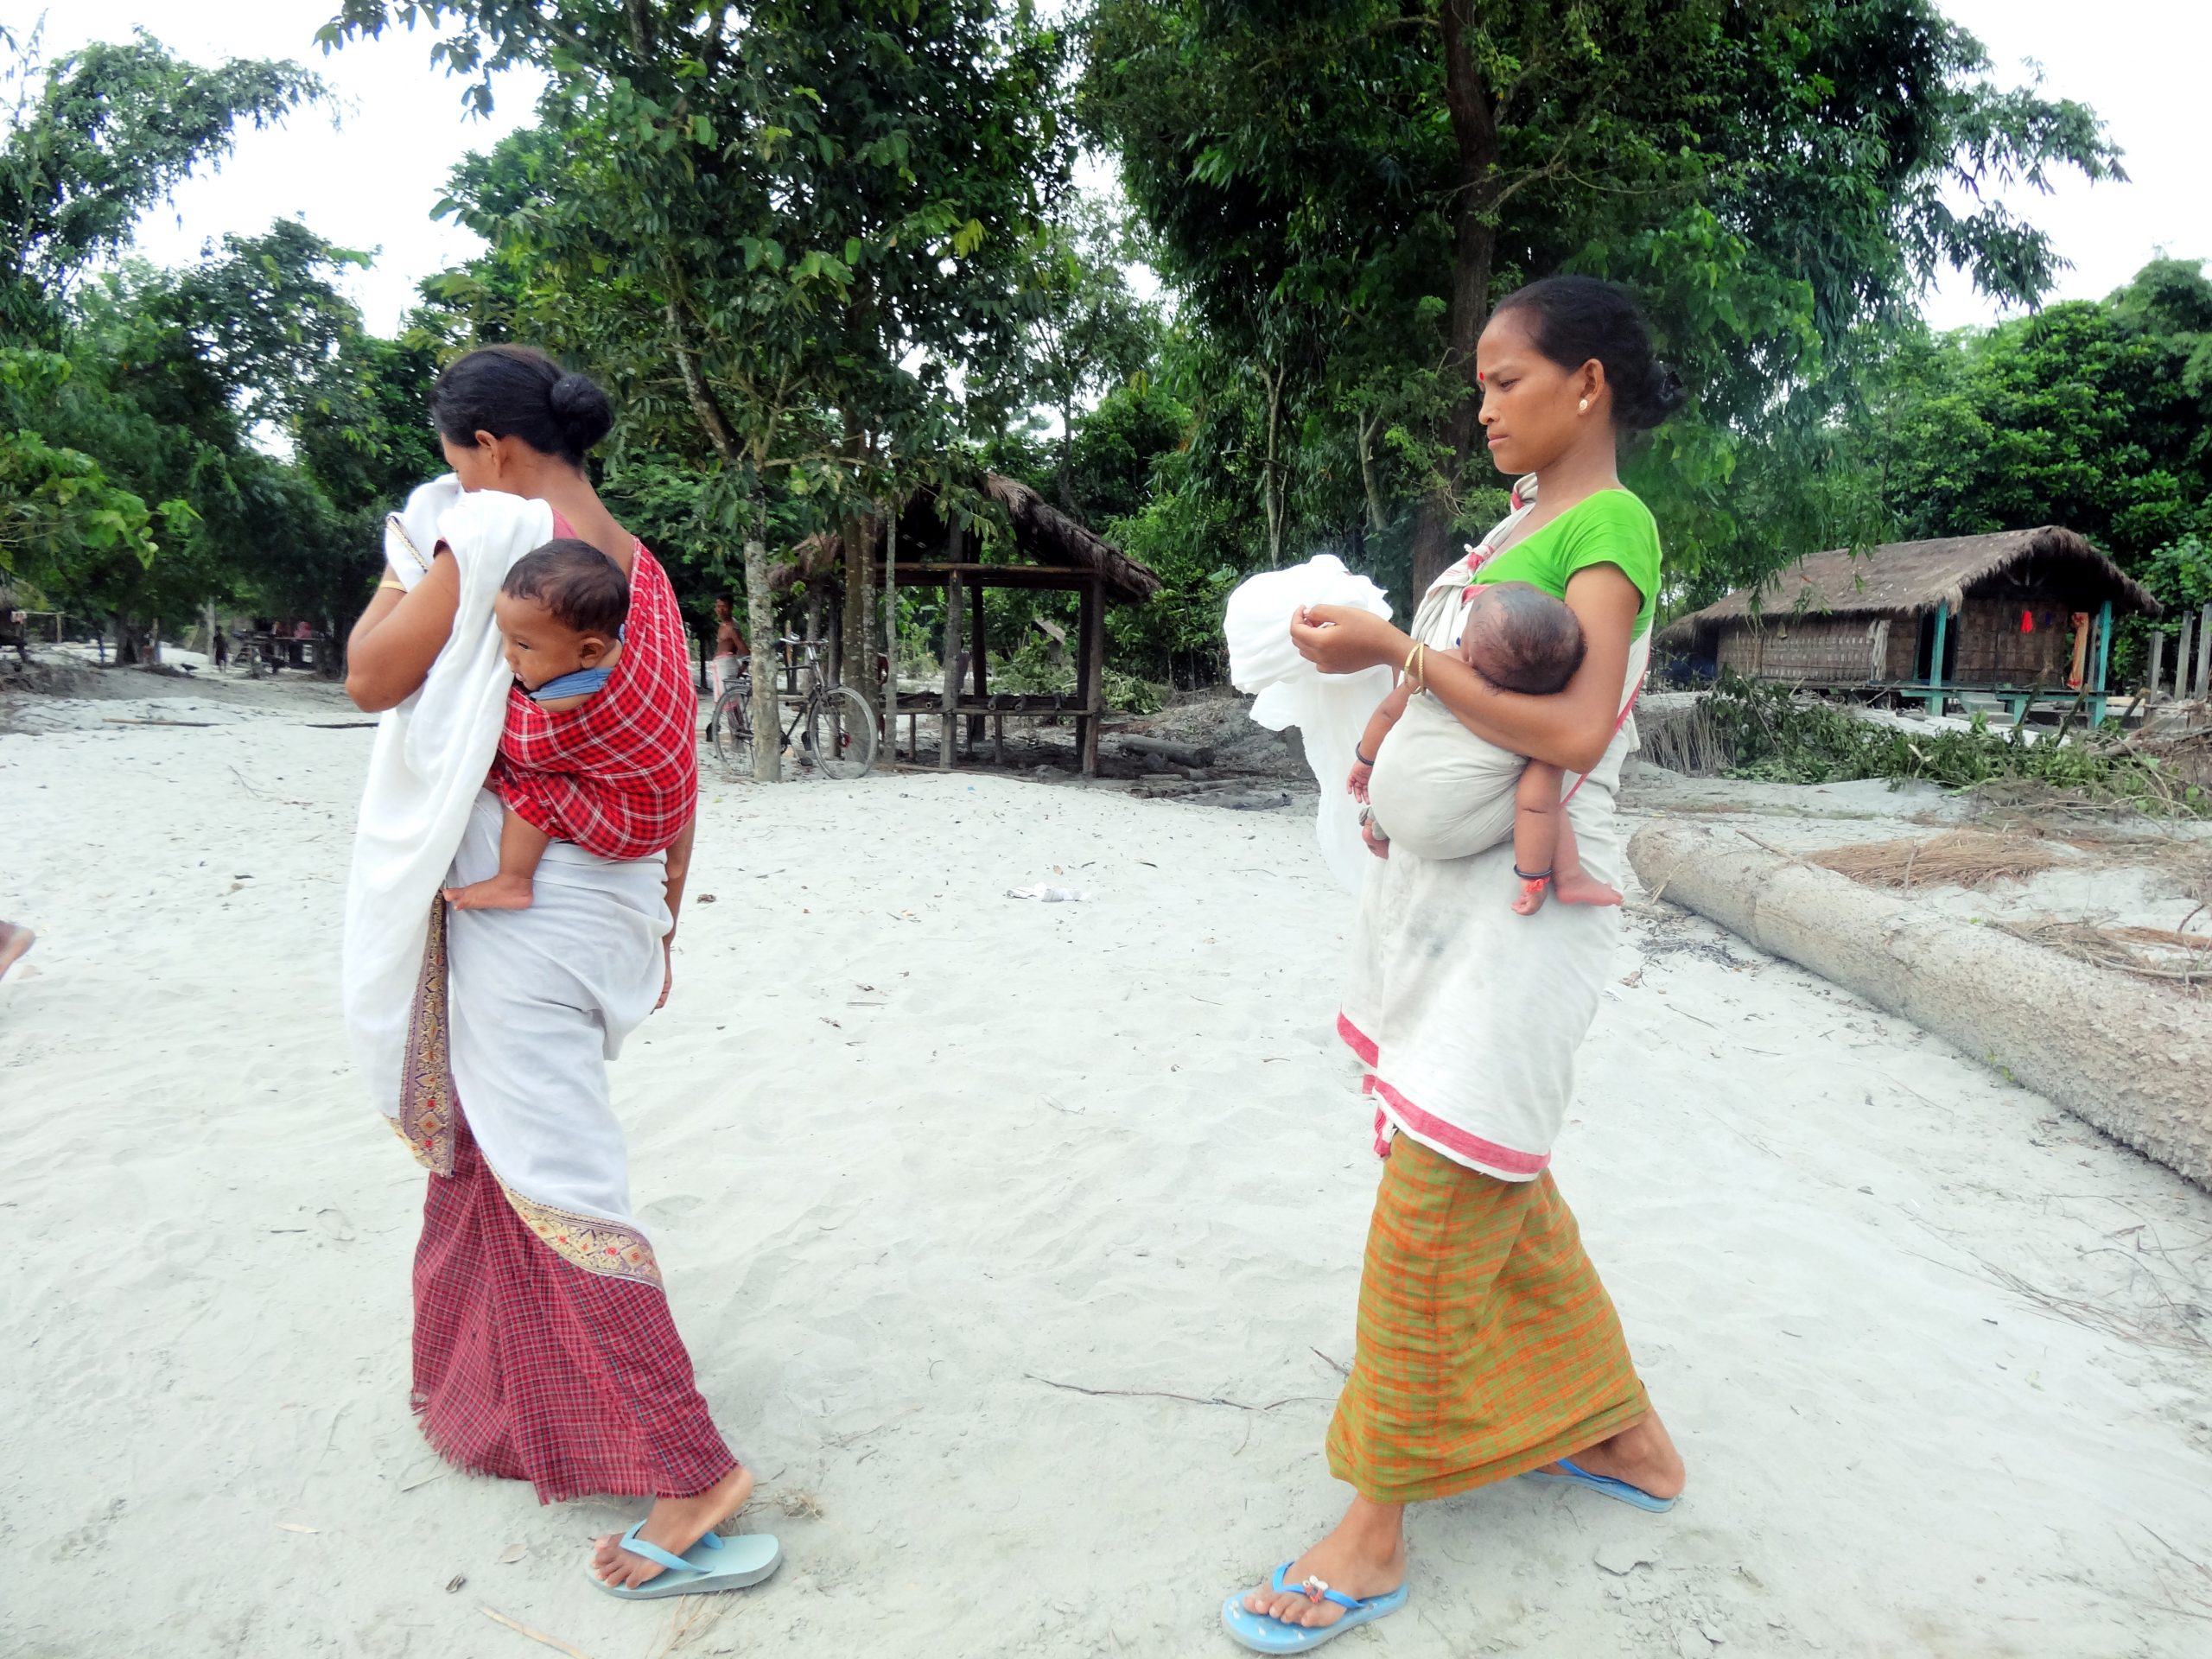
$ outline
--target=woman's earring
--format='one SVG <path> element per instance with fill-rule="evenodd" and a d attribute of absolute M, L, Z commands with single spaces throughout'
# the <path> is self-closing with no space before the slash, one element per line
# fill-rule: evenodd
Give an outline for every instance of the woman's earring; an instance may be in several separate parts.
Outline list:
<path fill-rule="evenodd" d="M 1590 405 L 1589 398 L 1585 397 L 1579 403 L 1579 412 L 1586 413 Z"/>

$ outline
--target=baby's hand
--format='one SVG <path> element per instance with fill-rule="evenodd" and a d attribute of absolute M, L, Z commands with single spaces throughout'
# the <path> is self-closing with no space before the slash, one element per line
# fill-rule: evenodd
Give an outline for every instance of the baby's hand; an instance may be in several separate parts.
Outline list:
<path fill-rule="evenodd" d="M 1347 784 L 1348 792 L 1357 800 L 1363 804 L 1369 801 L 1368 785 L 1372 772 L 1371 765 L 1356 761 L 1349 774 Z"/>

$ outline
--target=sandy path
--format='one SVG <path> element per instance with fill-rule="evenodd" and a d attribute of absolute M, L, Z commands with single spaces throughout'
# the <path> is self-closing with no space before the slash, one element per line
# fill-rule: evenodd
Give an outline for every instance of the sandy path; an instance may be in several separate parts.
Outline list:
<path fill-rule="evenodd" d="M 1344 906 L 1322 878 L 1306 823 L 992 779 L 880 777 L 855 786 L 710 791 L 673 1001 L 618 1068 L 637 1187 L 710 1402 L 760 1478 L 789 1565 L 765 1590 L 701 1607 L 622 1607 L 584 1582 L 581 1541 L 637 1511 L 607 1503 L 541 1510 L 521 1488 L 440 1471 L 404 1408 L 408 1263 L 422 1183 L 348 1077 L 335 1012 L 335 934 L 352 801 L 370 735 L 258 715 L 226 726 L 0 738 L 0 913 L 38 927 L 39 949 L 0 988 L 0 1096 L 10 1147 L 0 1336 L 15 1414 L 0 1441 L 0 1535 L 17 1567 L 0 1603 L 0 1652 L 24 1656 L 512 1656 L 549 1652 L 485 1617 L 486 1605 L 601 1659 L 673 1653 L 1226 1656 L 1218 1599 L 1301 1545 L 1341 1503 L 1317 1452 L 1350 1333 L 1359 1249 L 1376 1172 L 1350 1071 L 1327 1034 Z M 1417 1513 L 1411 1607 L 1342 1653 L 2183 1655 L 2212 1636 L 2212 1355 L 2203 1338 L 2212 1201 L 1909 1027 L 1689 921 L 1640 919 L 1592 1043 L 1560 1173 L 1693 1472 L 1685 1505 L 1654 1519 L 1585 1493 L 1514 1485 Z M 1084 904 L 1043 906 L 1001 895 L 1040 877 L 1090 888 Z M 774 982 L 748 992 L 761 935 L 777 940 Z M 1038 1381 L 1212 1401 L 1093 1396 Z"/>

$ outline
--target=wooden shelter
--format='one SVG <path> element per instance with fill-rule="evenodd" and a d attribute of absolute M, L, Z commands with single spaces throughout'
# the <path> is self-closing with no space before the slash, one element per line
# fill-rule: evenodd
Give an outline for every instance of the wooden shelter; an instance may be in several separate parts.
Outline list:
<path fill-rule="evenodd" d="M 2061 526 L 1881 545 L 1860 556 L 1840 550 L 1805 556 L 1758 588 L 1743 588 L 1662 630 L 1657 643 L 1745 675 L 1834 690 L 1867 690 L 1920 698 L 1931 713 L 1940 713 L 1950 698 L 2003 703 L 2018 718 L 2038 699 L 2088 697 L 2094 719 L 2102 719 L 2115 612 L 2160 613 L 2158 601 L 2082 537 Z"/>
<path fill-rule="evenodd" d="M 877 522 L 870 563 L 887 618 L 894 616 L 897 588 L 946 588 L 943 687 L 925 693 L 899 692 L 886 714 L 885 747 L 892 747 L 897 716 L 908 716 L 911 734 L 922 715 L 936 714 L 944 720 L 938 765 L 951 766 L 957 728 L 964 721 L 969 745 L 979 740 L 985 718 L 994 719 L 1002 742 L 1005 715 L 1063 715 L 1073 718 L 1082 770 L 1095 774 L 1103 701 L 1104 612 L 1109 602 L 1144 603 L 1161 587 L 1159 576 L 1017 480 L 985 473 L 982 492 L 1007 513 L 1016 552 L 1034 563 L 985 563 L 980 556 L 980 537 L 953 515 L 941 515 L 935 494 L 922 491 L 906 501 L 893 524 L 887 516 Z M 1072 695 L 993 693 L 989 688 L 984 594 L 991 587 L 1073 591 L 1081 599 L 1075 649 L 1075 688 Z M 842 536 L 823 532 L 799 543 L 797 561 L 782 580 L 841 575 L 845 567 Z M 886 567 L 895 546 L 895 564 Z"/>

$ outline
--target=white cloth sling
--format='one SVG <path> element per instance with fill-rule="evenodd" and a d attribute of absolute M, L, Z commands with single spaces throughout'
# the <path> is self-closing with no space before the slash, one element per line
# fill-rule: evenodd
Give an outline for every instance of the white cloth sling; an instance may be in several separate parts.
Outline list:
<path fill-rule="evenodd" d="M 1347 892 L 1357 893 L 1369 858 L 1358 830 L 1357 807 L 1344 787 L 1364 726 L 1395 681 L 1392 669 L 1380 666 L 1346 675 L 1325 675 L 1299 653 L 1289 637 L 1290 622 L 1300 608 L 1325 604 L 1353 607 L 1387 619 L 1392 608 L 1376 583 L 1351 571 L 1334 555 L 1321 555 L 1298 567 L 1255 575 L 1238 586 L 1229 600 L 1224 621 L 1232 683 L 1238 690 L 1257 694 L 1249 716 L 1268 730 L 1299 728 L 1306 760 L 1321 790 L 1315 833 L 1325 863 Z"/>
<path fill-rule="evenodd" d="M 1366 1090 L 1378 1101 L 1378 1134 L 1391 1126 L 1456 1161 L 1503 1179 L 1529 1180 L 1543 1172 L 1573 1094 L 1575 1058 L 1597 1011 L 1621 927 L 1619 909 L 1548 903 L 1533 917 L 1515 914 L 1510 840 L 1465 857 L 1426 857 L 1394 837 L 1389 859 L 1369 861 L 1338 1031 L 1367 1067 Z M 1584 867 L 1600 881 L 1620 886 L 1624 860 L 1612 805 L 1622 765 L 1638 743 L 1630 709 L 1649 658 L 1649 632 L 1631 644 L 1617 728 L 1599 762 L 1573 786 L 1567 807 Z M 1464 561 L 1442 575 L 1424 599 L 1411 632 L 1434 650 L 1451 649 L 1471 570 Z M 1432 696 L 1416 696 L 1383 747 L 1370 795 L 1382 788 L 1393 747 L 1412 725 L 1422 741 L 1482 743 Z M 1378 798 L 1377 815 L 1398 836 Z M 1501 542 L 1510 520 L 1487 540 Z"/>
<path fill-rule="evenodd" d="M 385 545 L 392 569 L 410 591 L 428 574 L 439 543 L 449 547 L 458 569 L 459 598 L 452 632 L 419 690 L 380 718 L 361 799 L 346 904 L 340 994 L 353 1055 L 379 1111 L 398 1114 L 409 1018 L 425 948 L 431 902 L 443 885 L 496 753 L 511 677 L 493 613 L 493 599 L 514 561 L 551 538 L 554 516 L 547 504 L 493 492 L 464 493 L 450 474 L 413 491 L 404 511 L 387 518 Z"/>

